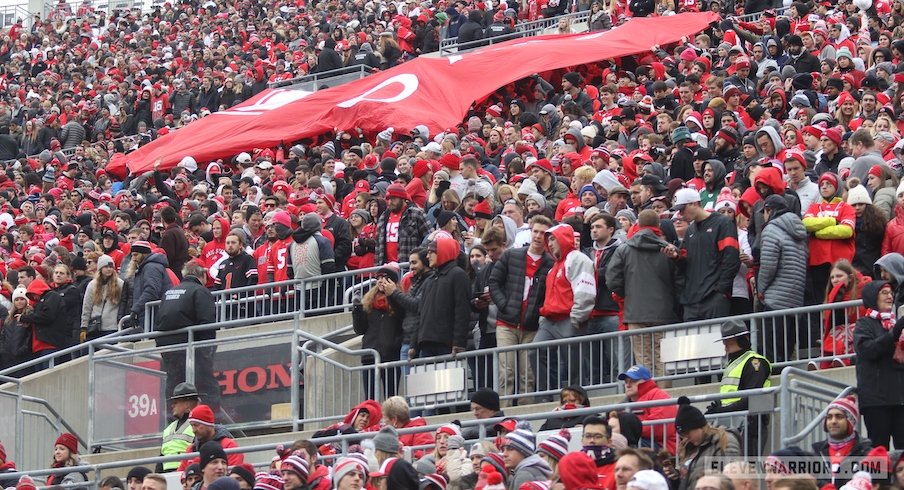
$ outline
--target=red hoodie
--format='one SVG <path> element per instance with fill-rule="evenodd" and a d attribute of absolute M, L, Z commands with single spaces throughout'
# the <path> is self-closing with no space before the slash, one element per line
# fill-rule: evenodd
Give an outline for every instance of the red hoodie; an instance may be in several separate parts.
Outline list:
<path fill-rule="evenodd" d="M 225 239 L 230 230 L 229 222 L 224 218 L 216 218 L 216 222 L 220 222 L 221 232 L 219 239 L 216 238 L 212 241 L 206 244 L 201 254 L 200 260 L 208 272 L 207 288 L 212 287 L 222 261 L 229 257 L 225 249 Z"/>
<path fill-rule="evenodd" d="M 658 400 L 671 399 L 670 395 L 656 385 L 655 381 L 651 380 L 647 380 L 638 384 L 638 394 L 637 399 L 631 401 L 640 402 Z M 677 415 L 677 405 L 666 405 L 668 406 L 651 407 L 643 409 L 639 413 L 635 413 L 641 421 L 646 421 L 668 419 L 674 419 Z M 663 438 L 662 429 L 661 425 L 652 426 L 648 425 L 644 425 L 642 431 L 643 439 L 652 438 L 657 442 L 661 442 Z M 665 425 L 665 429 L 667 436 L 666 444 L 668 449 L 671 454 L 677 454 L 676 449 L 676 431 L 674 423 Z"/>
<path fill-rule="evenodd" d="M 552 227 L 547 232 L 547 241 L 550 235 L 555 237 L 560 249 L 558 258 L 547 276 L 546 293 L 543 307 L 541 307 L 540 314 L 552 321 L 559 321 L 570 319 L 579 323 L 587 320 L 593 308 L 597 289 L 593 262 L 576 248 L 574 230 L 570 225 L 564 224 Z"/>
<path fill-rule="evenodd" d="M 343 420 L 343 424 L 353 425 L 355 419 L 361 410 L 366 410 L 370 416 L 369 421 L 369 425 L 358 432 L 364 432 L 379 431 L 382 414 L 381 405 L 377 402 L 373 400 L 365 400 L 357 405 L 347 414 Z"/>
<path fill-rule="evenodd" d="M 573 490 L 602 490 L 606 488 L 599 480 L 597 474 L 597 469 L 593 460 L 586 454 L 582 452 L 571 452 L 562 457 L 558 465 L 559 475 L 560 481 L 564 484 L 566 489 Z M 614 486 L 609 490 L 614 490 Z"/>

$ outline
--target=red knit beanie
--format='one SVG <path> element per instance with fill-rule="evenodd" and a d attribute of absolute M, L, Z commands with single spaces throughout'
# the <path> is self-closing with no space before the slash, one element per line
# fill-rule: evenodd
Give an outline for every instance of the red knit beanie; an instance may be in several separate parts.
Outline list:
<path fill-rule="evenodd" d="M 78 442 L 77 437 L 70 433 L 63 433 L 56 439 L 55 445 L 62 445 L 68 449 L 72 454 L 78 454 Z"/>

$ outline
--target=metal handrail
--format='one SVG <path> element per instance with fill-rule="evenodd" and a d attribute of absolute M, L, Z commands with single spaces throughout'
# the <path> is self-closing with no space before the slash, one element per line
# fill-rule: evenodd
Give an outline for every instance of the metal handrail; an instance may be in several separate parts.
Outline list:
<path fill-rule="evenodd" d="M 439 51 L 441 55 L 475 48 L 487 44 L 495 44 L 499 42 L 520 38 L 533 36 L 542 31 L 555 26 L 562 19 L 570 19 L 572 23 L 585 21 L 590 18 L 590 10 L 563 14 L 555 17 L 547 18 L 516 24 L 512 33 L 491 37 L 464 43 L 458 43 L 458 37 L 447 38 L 440 41 L 440 47 Z"/>
<path fill-rule="evenodd" d="M 114 332 L 109 334 L 78 345 L 68 347 L 54 352 L 13 366 L 0 371 L 0 376 L 14 373 L 22 369 L 38 365 L 49 361 L 49 367 L 55 367 L 57 358 L 66 357 L 73 353 L 85 350 L 89 344 L 99 345 L 103 344 L 111 349 L 118 349 L 118 347 L 108 345 L 107 342 L 116 338 L 121 337 L 134 330 L 132 328 Z"/>
<path fill-rule="evenodd" d="M 363 65 L 353 65 L 322 72 L 312 73 L 299 77 L 286 80 L 275 81 L 268 84 L 268 88 L 279 88 L 309 82 L 325 82 L 333 78 L 340 76 L 358 73 L 363 77 L 371 74 L 370 67 Z"/>
<path fill-rule="evenodd" d="M 17 478 L 24 475 L 37 476 L 46 476 L 71 472 L 94 473 L 95 482 L 100 480 L 100 474 L 103 470 L 152 465 L 159 463 L 181 461 L 198 457 L 198 452 L 169 456 L 160 456 L 59 468 L 51 468 L 25 472 L 4 473 L 4 477 Z M 558 410 L 518 415 L 520 420 L 533 421 L 591 415 L 617 410 L 632 411 L 645 408 L 674 405 L 678 402 L 676 398 L 639 402 L 624 402 L 592 407 L 581 408 L 570 410 Z M 781 391 L 781 386 L 731 392 L 689 396 L 691 402 L 697 404 L 729 398 L 747 398 L 753 396 L 769 395 Z M 375 437 L 377 432 L 347 434 L 311 439 L 318 447 L 323 444 L 338 443 L 342 445 L 343 453 L 347 452 L 350 443 Z M 282 445 L 292 444 L 288 442 L 261 444 L 225 449 L 226 454 L 263 452 L 271 451 Z M 486 426 L 491 427 L 507 417 L 497 417 L 486 419 L 460 421 L 462 428 L 478 427 L 479 439 L 486 438 Z M 431 433 L 446 424 L 431 424 L 417 427 L 397 429 L 399 435 L 429 432 Z M 744 414 L 746 412 L 732 412 L 707 416 L 711 419 Z"/>
<path fill-rule="evenodd" d="M 795 380 L 790 379 L 792 375 L 799 378 L 832 386 L 841 389 L 840 393 L 825 392 L 827 394 L 834 395 L 835 399 L 842 398 L 856 392 L 856 388 L 841 382 L 820 376 L 813 373 L 792 367 L 786 367 L 781 371 L 780 386 L 784 388 L 781 393 L 781 406 L 791 409 L 791 399 L 792 393 L 791 386 Z M 809 421 L 805 427 L 795 434 L 791 434 L 794 418 L 789 412 L 788 417 L 781 417 L 781 439 L 783 447 L 796 444 L 803 439 L 818 426 L 822 424 L 829 408 L 828 403 L 818 416 Z M 811 391 L 817 390 L 816 386 L 808 385 L 807 389 Z"/>
<path fill-rule="evenodd" d="M 742 22 L 752 22 L 757 20 L 761 18 L 763 14 L 762 10 L 761 12 L 758 12 L 736 16 L 732 16 L 731 19 L 736 20 Z M 775 14 L 781 16 L 786 12 L 787 8 L 785 7 L 774 8 Z"/>

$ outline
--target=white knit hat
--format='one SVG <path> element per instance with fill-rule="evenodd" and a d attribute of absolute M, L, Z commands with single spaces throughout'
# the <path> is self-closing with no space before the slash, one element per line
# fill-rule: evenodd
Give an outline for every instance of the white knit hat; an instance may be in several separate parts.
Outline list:
<path fill-rule="evenodd" d="M 849 205 L 862 204 L 872 204 L 872 200 L 870 197 L 868 192 L 864 186 L 859 184 L 853 188 L 848 190 L 847 202 Z"/>
<path fill-rule="evenodd" d="M 27 288 L 19 286 L 15 289 L 12 295 L 12 299 L 14 300 L 21 297 L 22 298 L 27 298 L 26 289 Z"/>
<path fill-rule="evenodd" d="M 904 181 L 902 181 L 899 185 L 896 191 L 896 196 L 898 196 L 904 193 Z"/>

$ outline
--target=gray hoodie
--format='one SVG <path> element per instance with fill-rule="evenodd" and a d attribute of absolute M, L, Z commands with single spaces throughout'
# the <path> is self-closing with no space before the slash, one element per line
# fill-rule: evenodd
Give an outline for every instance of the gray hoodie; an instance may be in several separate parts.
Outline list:
<path fill-rule="evenodd" d="M 893 252 L 880 257 L 874 264 L 874 270 L 875 276 L 879 276 L 882 270 L 887 271 L 892 277 L 896 291 L 895 296 L 895 311 L 904 304 L 904 256 L 899 253 Z"/>
<path fill-rule="evenodd" d="M 781 138 L 775 128 L 768 125 L 764 125 L 761 129 L 756 132 L 756 139 L 762 134 L 767 134 L 770 138 L 775 148 L 775 154 L 771 155 L 766 155 L 768 158 L 773 159 L 785 148 Z M 762 152 L 762 148 L 757 145 L 759 150 Z"/>

